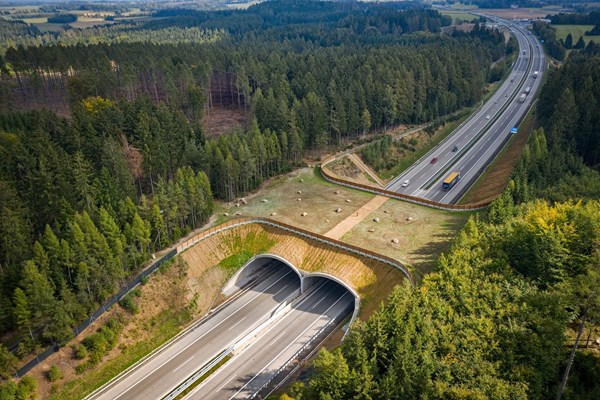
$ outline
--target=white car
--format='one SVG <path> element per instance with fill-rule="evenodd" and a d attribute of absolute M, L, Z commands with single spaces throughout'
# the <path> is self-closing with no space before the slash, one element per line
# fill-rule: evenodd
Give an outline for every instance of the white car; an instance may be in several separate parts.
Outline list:
<path fill-rule="evenodd" d="M 410 183 L 410 181 L 409 180 L 405 180 L 401 185 L 403 187 L 407 187 Z"/>
<path fill-rule="evenodd" d="M 489 120 L 491 117 L 490 115 L 487 115 L 486 118 L 487 119 Z"/>

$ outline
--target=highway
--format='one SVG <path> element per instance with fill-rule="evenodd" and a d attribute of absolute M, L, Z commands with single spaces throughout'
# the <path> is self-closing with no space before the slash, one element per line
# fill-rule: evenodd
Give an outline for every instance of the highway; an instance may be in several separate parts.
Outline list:
<path fill-rule="evenodd" d="M 390 182 L 385 189 L 446 204 L 455 204 L 475 181 L 510 137 L 512 128 L 517 126 L 519 122 L 526 113 L 541 83 L 546 67 L 546 63 L 542 48 L 537 41 L 534 35 L 530 35 L 525 28 L 492 17 L 492 19 L 505 24 L 515 36 L 519 45 L 519 54 L 508 77 L 490 99 L 457 128 L 453 133 L 406 171 Z M 453 171 L 460 172 L 461 178 L 455 186 L 447 191 L 442 190 L 442 183 Z M 525 92 L 527 87 L 531 89 L 524 102 L 519 101 L 519 96 Z M 538 71 L 539 75 L 535 79 L 533 71 Z"/>
<path fill-rule="evenodd" d="M 278 261 L 274 261 L 270 270 L 258 284 L 236 298 L 210 317 L 195 326 L 172 343 L 157 352 L 131 370 L 91 394 L 86 398 L 99 400 L 160 399 L 169 393 L 182 382 L 216 356 L 269 318 L 274 311 L 285 301 L 294 298 L 299 294 L 300 282 L 298 275 L 289 268 Z"/>
<path fill-rule="evenodd" d="M 313 292 L 312 292 L 282 318 L 276 322 L 265 332 L 248 345 L 241 353 L 237 354 L 224 365 L 188 394 L 184 399 L 204 399 L 209 400 L 232 399 L 247 399 L 252 396 L 277 373 L 277 371 L 324 327 L 337 316 L 345 312 L 353 305 L 354 299 L 350 292 L 338 284 L 332 281 L 328 281 Z"/>

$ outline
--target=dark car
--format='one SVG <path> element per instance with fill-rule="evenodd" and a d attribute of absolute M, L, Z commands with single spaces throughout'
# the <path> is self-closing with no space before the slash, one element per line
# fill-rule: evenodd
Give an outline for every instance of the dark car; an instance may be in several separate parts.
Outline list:
<path fill-rule="evenodd" d="M 454 152 L 458 151 L 458 147 L 459 146 L 455 145 L 452 150 L 452 152 Z"/>
<path fill-rule="evenodd" d="M 437 161 L 438 160 L 437 157 L 433 157 L 435 158 L 432 158 L 430 162 L 431 164 L 435 164 Z"/>

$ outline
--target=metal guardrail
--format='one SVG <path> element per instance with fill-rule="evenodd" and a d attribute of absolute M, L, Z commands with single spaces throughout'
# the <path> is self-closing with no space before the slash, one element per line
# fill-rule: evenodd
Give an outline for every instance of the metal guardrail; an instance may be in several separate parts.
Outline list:
<path fill-rule="evenodd" d="M 328 164 L 337 159 L 335 156 L 325 160 L 321 163 L 320 170 L 324 178 L 330 182 L 351 188 L 369 192 L 375 194 L 410 202 L 416 204 L 447 211 L 473 211 L 487 208 L 492 201 L 488 201 L 474 204 L 460 205 L 445 204 L 417 197 L 395 192 L 342 179 L 331 175 L 325 168 Z"/>
<path fill-rule="evenodd" d="M 226 357 L 235 349 L 233 345 L 222 352 L 216 357 L 207 364 L 201 368 L 195 373 L 191 376 L 182 384 L 166 396 L 161 399 L 163 400 L 172 400 L 174 399 L 186 390 L 198 380 Z"/>
<path fill-rule="evenodd" d="M 239 226 L 250 224 L 268 225 L 285 231 L 341 249 L 391 266 L 401 271 L 409 280 L 414 285 L 414 280 L 410 272 L 407 267 L 398 261 L 386 256 L 343 242 L 277 221 L 266 218 L 256 217 L 254 218 L 244 218 L 234 219 L 216 227 L 207 230 L 186 241 L 177 247 L 178 254 L 184 251 L 198 242 L 216 234 L 233 228 Z"/>
<path fill-rule="evenodd" d="M 250 224 L 257 224 L 268 225 L 313 240 L 380 262 L 400 270 L 414 286 L 414 280 L 409 270 L 401 263 L 389 257 L 381 255 L 359 247 L 345 243 L 286 224 L 265 218 L 241 218 L 229 221 L 223 224 L 204 231 L 179 245 L 139 273 L 125 286 L 116 294 L 111 297 L 85 321 L 73 329 L 74 337 L 79 336 L 83 331 L 115 304 L 119 301 L 146 278 L 153 273 L 164 263 L 199 242 L 218 233 L 240 226 Z M 15 374 L 19 379 L 37 365 L 45 360 L 60 349 L 59 345 L 54 344 L 45 350 L 23 366 Z"/>
<path fill-rule="evenodd" d="M 264 383 L 247 399 L 253 400 L 264 391 L 268 391 L 269 387 L 276 379 L 281 378 L 281 374 L 300 358 L 305 351 L 312 346 L 314 342 L 320 338 L 330 329 L 332 324 L 336 325 L 339 322 L 351 311 L 351 307 L 347 307 L 333 319 L 332 319 L 314 335 L 294 354 Z M 287 376 L 282 377 L 286 378 Z"/>

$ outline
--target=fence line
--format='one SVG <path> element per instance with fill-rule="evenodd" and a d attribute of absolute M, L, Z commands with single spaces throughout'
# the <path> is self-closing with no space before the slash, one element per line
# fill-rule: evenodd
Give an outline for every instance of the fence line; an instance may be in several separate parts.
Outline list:
<path fill-rule="evenodd" d="M 462 205 L 456 205 L 441 203 L 417 197 L 391 191 L 384 189 L 358 183 L 339 178 L 329 173 L 325 167 L 330 163 L 338 158 L 334 156 L 321 162 L 320 170 L 323 176 L 327 181 L 344 186 L 388 197 L 406 201 L 417 204 L 433 208 L 449 211 L 469 211 L 480 210 L 488 207 L 491 201 L 488 201 L 479 203 Z"/>
<path fill-rule="evenodd" d="M 247 218 L 240 218 L 231 220 L 223 224 L 203 232 L 199 234 L 177 247 L 178 254 L 201 241 L 213 235 L 239 226 L 251 224 L 267 225 L 322 243 L 380 262 L 393 267 L 401 271 L 409 280 L 414 285 L 414 280 L 412 275 L 406 266 L 398 261 L 389 257 L 346 243 L 287 224 L 266 218 L 256 217 L 251 217 Z"/>
<path fill-rule="evenodd" d="M 73 329 L 74 338 L 80 335 L 83 331 L 103 314 L 111 307 L 126 295 L 134 288 L 140 284 L 141 280 L 146 278 L 155 271 L 166 261 L 172 258 L 177 254 L 176 249 L 173 249 L 144 270 L 139 273 L 124 287 L 116 294 L 111 297 L 101 306 L 85 321 Z M 61 346 L 54 344 L 22 367 L 15 373 L 16 377 L 20 378 L 37 365 L 59 350 Z"/>
<path fill-rule="evenodd" d="M 257 218 L 242 218 L 234 219 L 215 227 L 210 228 L 183 242 L 139 273 L 116 294 L 111 297 L 106 301 L 82 323 L 73 329 L 74 338 L 78 336 L 97 319 L 138 285 L 144 279 L 153 273 L 165 262 L 201 241 L 221 232 L 240 226 L 251 224 L 267 225 L 322 243 L 380 262 L 398 269 L 409 279 L 410 283 L 415 284 L 411 273 L 402 263 L 389 257 L 349 244 L 283 223 L 266 218 L 255 217 Z M 19 379 L 37 365 L 59 350 L 61 346 L 53 344 L 22 367 L 15 374 Z"/>

